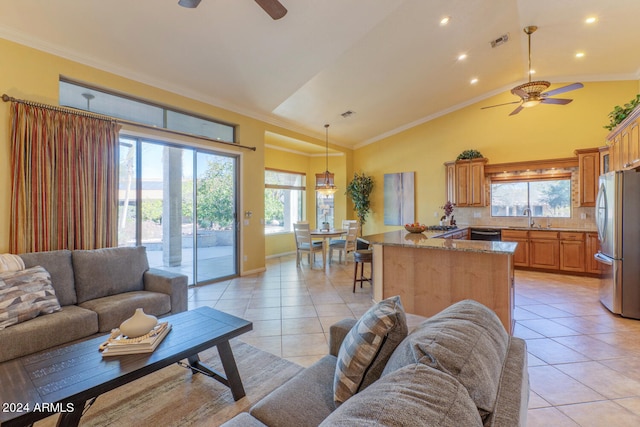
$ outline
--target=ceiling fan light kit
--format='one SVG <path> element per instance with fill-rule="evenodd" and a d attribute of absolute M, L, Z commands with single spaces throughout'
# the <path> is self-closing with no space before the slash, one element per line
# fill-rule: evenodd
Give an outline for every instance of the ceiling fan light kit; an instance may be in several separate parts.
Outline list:
<path fill-rule="evenodd" d="M 181 6 L 187 8 L 196 8 L 199 4 L 202 1 L 200 0 L 179 0 L 178 3 Z"/>
<path fill-rule="evenodd" d="M 254 0 L 273 20 L 277 20 L 285 16 L 288 10 L 277 0 Z M 187 8 L 196 8 L 200 4 L 201 0 L 179 0 L 177 5 Z"/>
<path fill-rule="evenodd" d="M 531 65 L 531 35 L 539 28 L 536 26 L 526 26 L 523 30 L 528 37 L 528 82 L 517 86 L 511 89 L 511 93 L 521 98 L 521 101 L 516 101 L 484 107 L 481 109 L 491 108 L 504 105 L 513 104 L 521 104 L 509 114 L 514 115 L 520 112 L 524 108 L 529 108 L 534 107 L 540 104 L 550 104 L 565 105 L 573 101 L 572 99 L 550 98 L 550 96 L 576 89 L 583 88 L 583 83 L 575 83 L 546 92 L 543 92 L 550 87 L 551 83 L 547 81 L 531 81 L 532 70 Z"/>

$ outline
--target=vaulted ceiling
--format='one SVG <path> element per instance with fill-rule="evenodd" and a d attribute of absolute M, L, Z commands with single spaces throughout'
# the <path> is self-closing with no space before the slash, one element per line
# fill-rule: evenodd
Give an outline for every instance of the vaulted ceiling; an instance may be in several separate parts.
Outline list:
<path fill-rule="evenodd" d="M 273 20 L 252 0 L 203 0 L 195 10 L 178 6 L 177 0 L 13 0 L 0 2 L 0 36 L 86 64 L 325 140 L 323 123 L 331 123 L 331 142 L 354 148 L 527 82 L 527 39 L 522 29 L 530 24 L 540 27 L 532 38 L 534 78 L 552 81 L 551 89 L 576 81 L 625 80 L 640 78 L 640 0 L 280 0 L 289 12 L 280 20 Z M 490 42 L 507 33 L 509 41 L 492 49 Z M 451 18 L 447 26 L 439 23 L 445 15 Z M 589 16 L 597 17 L 593 24 L 584 23 Z M 355 112 L 349 118 L 340 115 L 347 111 Z M 575 58 L 576 52 L 584 52 L 583 58 Z M 457 59 L 464 52 L 466 60 Z"/>

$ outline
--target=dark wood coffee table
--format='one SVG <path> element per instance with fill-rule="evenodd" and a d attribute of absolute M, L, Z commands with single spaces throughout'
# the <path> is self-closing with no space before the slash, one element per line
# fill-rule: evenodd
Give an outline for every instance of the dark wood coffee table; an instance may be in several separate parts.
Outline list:
<path fill-rule="evenodd" d="M 20 358 L 0 363 L 0 423 L 3 427 L 28 425 L 53 414 L 60 413 L 58 426 L 77 426 L 86 404 L 90 405 L 99 395 L 142 377 L 174 363 L 179 363 L 197 373 L 202 373 L 212 377 L 229 387 L 235 401 L 245 396 L 243 385 L 229 343 L 230 339 L 252 330 L 252 322 L 206 307 L 201 307 L 193 310 L 162 318 L 172 324 L 172 329 L 153 353 L 103 357 L 97 348 L 109 336 L 103 336 L 59 347 Z M 214 371 L 199 361 L 198 353 L 214 346 L 217 347 L 225 374 Z"/>

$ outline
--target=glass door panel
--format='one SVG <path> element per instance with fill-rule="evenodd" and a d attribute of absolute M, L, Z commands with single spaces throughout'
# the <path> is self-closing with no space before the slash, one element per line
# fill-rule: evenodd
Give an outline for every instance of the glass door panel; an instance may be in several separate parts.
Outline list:
<path fill-rule="evenodd" d="M 141 245 L 146 247 L 150 267 L 159 268 L 188 275 L 189 283 L 193 283 L 193 240 L 192 227 L 193 173 L 192 162 L 193 150 L 148 142 L 141 142 L 141 204 Z"/>
<path fill-rule="evenodd" d="M 236 187 L 236 158 L 205 152 L 196 152 L 195 166 L 197 175 L 196 184 L 196 243 L 195 247 L 196 265 L 196 283 L 208 282 L 225 277 L 236 275 L 238 270 L 237 266 Z"/>

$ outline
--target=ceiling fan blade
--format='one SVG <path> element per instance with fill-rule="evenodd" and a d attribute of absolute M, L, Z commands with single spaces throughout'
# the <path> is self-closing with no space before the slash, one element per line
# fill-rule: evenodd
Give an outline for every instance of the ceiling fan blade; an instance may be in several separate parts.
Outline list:
<path fill-rule="evenodd" d="M 566 105 L 567 104 L 573 101 L 572 99 L 552 98 L 545 98 L 541 100 L 541 103 L 550 104 Z"/>
<path fill-rule="evenodd" d="M 277 0 L 255 0 L 256 2 L 272 19 L 277 20 L 285 16 L 288 10 Z"/>
<path fill-rule="evenodd" d="M 541 94 L 541 96 L 551 96 L 565 92 L 582 88 L 585 86 L 581 83 L 575 83 L 555 89 L 549 91 Z"/>
<path fill-rule="evenodd" d="M 519 106 L 509 114 L 511 116 L 519 113 L 524 107 L 521 105 Z"/>
<path fill-rule="evenodd" d="M 501 106 L 515 104 L 522 102 L 520 101 L 512 101 L 514 102 L 510 102 L 499 104 L 489 106 L 481 107 L 481 109 L 486 109 Z"/>

